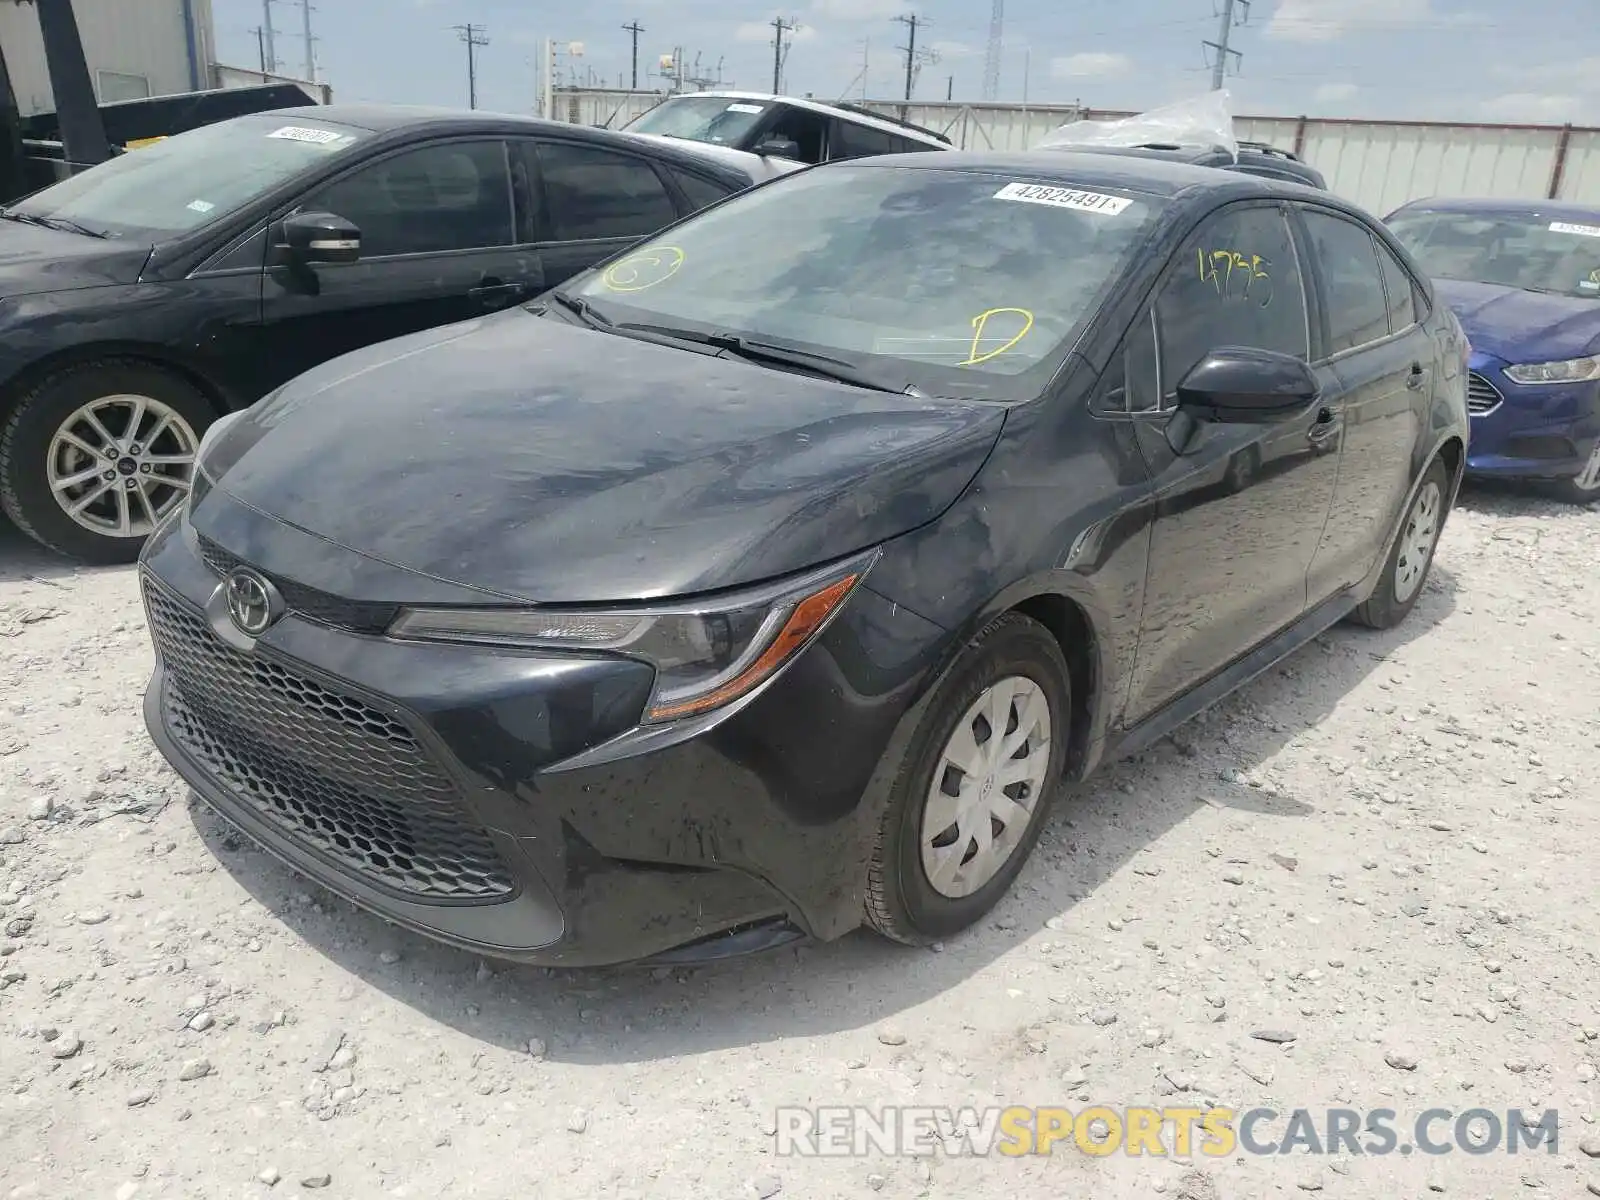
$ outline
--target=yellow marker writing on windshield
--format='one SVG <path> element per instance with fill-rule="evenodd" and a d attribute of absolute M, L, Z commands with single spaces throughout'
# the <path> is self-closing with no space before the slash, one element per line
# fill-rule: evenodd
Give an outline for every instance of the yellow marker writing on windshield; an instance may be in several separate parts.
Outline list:
<path fill-rule="evenodd" d="M 659 284 L 674 275 L 686 259 L 684 252 L 677 247 L 659 246 L 640 251 L 620 259 L 602 272 L 601 283 L 609 290 L 620 292 L 637 292 Z"/>
<path fill-rule="evenodd" d="M 1000 356 L 1016 346 L 1030 331 L 1034 323 L 1034 316 L 1029 310 L 1013 307 L 1001 307 L 987 310 L 972 319 L 973 334 L 969 357 L 955 365 L 962 366 L 978 365 Z M 1024 320 L 1023 328 L 998 348 L 979 354 L 979 348 L 991 319 L 1005 313 L 1017 314 Z"/>

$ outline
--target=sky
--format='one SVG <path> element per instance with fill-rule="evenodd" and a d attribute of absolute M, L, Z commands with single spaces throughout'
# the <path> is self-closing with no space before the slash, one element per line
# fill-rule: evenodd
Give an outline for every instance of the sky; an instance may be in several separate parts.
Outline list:
<path fill-rule="evenodd" d="M 335 101 L 465 105 L 468 97 L 467 48 L 454 26 L 480 25 L 489 43 L 477 49 L 478 107 L 505 112 L 531 112 L 538 93 L 536 66 L 544 39 L 581 44 L 581 56 L 559 55 L 561 76 L 616 86 L 631 73 L 631 35 L 621 27 L 638 22 L 640 87 L 659 87 L 658 58 L 680 46 L 691 71 L 751 90 L 772 91 L 774 17 L 798 22 L 786 40 L 782 91 L 825 99 L 899 99 L 905 92 L 906 16 L 918 17 L 916 99 L 980 100 L 990 22 L 990 0 L 797 0 L 797 8 L 772 9 L 758 0 L 598 0 L 561 4 L 508 0 L 312 0 L 319 78 L 333 86 Z M 1600 27 L 1593 0 L 1284 0 L 1237 0 L 1228 78 L 1235 114 L 1600 124 Z M 1210 50 L 1202 43 L 1219 40 L 1219 0 L 1007 0 L 998 99 L 1138 110 L 1204 91 L 1210 85 Z M 231 66 L 256 67 L 264 0 L 212 0 L 220 58 Z M 300 0 L 269 0 L 283 73 L 304 75 Z"/>

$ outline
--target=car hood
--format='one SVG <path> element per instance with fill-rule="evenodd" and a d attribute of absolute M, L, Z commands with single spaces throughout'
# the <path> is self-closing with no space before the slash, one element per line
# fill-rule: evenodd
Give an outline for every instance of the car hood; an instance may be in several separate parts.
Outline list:
<path fill-rule="evenodd" d="M 217 489 L 278 520 L 362 555 L 441 580 L 543 603 L 622 601 L 688 594 L 757 582 L 842 556 L 926 524 L 947 509 L 975 477 L 1005 422 L 1000 405 L 883 393 L 595 331 L 515 311 L 370 347 L 314 370 L 236 419 L 207 452 L 207 472 Z M 205 533 L 204 501 L 193 521 Z"/>
<path fill-rule="evenodd" d="M 136 283 L 150 254 L 151 246 L 102 239 L 0 219 L 0 298 L 115 284 Z"/>
<path fill-rule="evenodd" d="M 1600 345 L 1600 300 L 1538 293 L 1493 284 L 1435 279 L 1434 291 L 1456 314 L 1473 348 L 1512 363 L 1542 363 L 1584 357 Z"/>

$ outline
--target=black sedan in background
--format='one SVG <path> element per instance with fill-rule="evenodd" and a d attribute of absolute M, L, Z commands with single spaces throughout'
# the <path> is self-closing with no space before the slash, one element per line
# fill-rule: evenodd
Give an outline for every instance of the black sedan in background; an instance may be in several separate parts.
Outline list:
<path fill-rule="evenodd" d="M 141 579 L 158 660 L 145 720 L 163 754 L 206 801 L 300 871 L 393 921 L 487 954 L 555 964 L 712 956 L 804 933 L 831 939 L 863 922 L 912 944 L 950 936 L 990 910 L 1022 869 L 1061 782 L 1153 741 L 1342 618 L 1388 628 L 1415 606 L 1461 475 L 1468 424 L 1461 328 L 1381 223 L 1327 194 L 1206 168 L 1106 155 L 981 156 L 948 152 L 830 164 L 757 188 L 683 222 L 529 307 L 364 350 L 312 371 L 207 437 L 193 499 L 146 546 Z"/>
<path fill-rule="evenodd" d="M 152 527 L 184 500 L 199 439 L 211 422 L 320 362 L 371 343 L 516 305 L 685 215 L 779 171 L 754 155 L 517 118 L 393 108 L 317 107 L 246 116 L 191 131 L 114 159 L 0 211 L 0 507 L 24 531 L 51 548 L 95 562 L 132 561 Z"/>

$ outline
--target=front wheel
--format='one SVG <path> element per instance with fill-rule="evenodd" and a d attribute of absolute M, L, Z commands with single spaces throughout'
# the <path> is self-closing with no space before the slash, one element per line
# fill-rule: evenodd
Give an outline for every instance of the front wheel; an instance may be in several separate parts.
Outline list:
<path fill-rule="evenodd" d="M 1435 459 L 1428 469 L 1408 509 L 1382 575 L 1373 593 L 1352 615 L 1354 622 L 1375 629 L 1387 629 L 1399 625 L 1414 607 L 1422 592 L 1448 511 L 1450 488 L 1449 472 L 1441 460 Z"/>
<path fill-rule="evenodd" d="M 1019 613 L 1008 613 L 996 619 L 971 641 L 937 687 L 912 738 L 881 824 L 868 873 L 866 904 L 867 921 L 882 934 L 907 944 L 925 944 L 957 933 L 983 918 L 1010 888 L 1032 850 L 1061 778 L 1070 725 L 1070 674 L 1058 642 L 1043 625 Z"/>
<path fill-rule="evenodd" d="M 1583 469 L 1573 478 L 1561 481 L 1554 485 L 1553 492 L 1557 498 L 1573 504 L 1586 505 L 1600 499 L 1600 438 L 1596 443 Z"/>
<path fill-rule="evenodd" d="M 25 533 L 54 551 L 98 565 L 132 562 L 156 525 L 187 498 L 200 438 L 216 414 L 207 400 L 188 380 L 160 368 L 136 361 L 110 360 L 69 367 L 45 378 L 17 401 L 0 431 L 0 508 Z"/>

